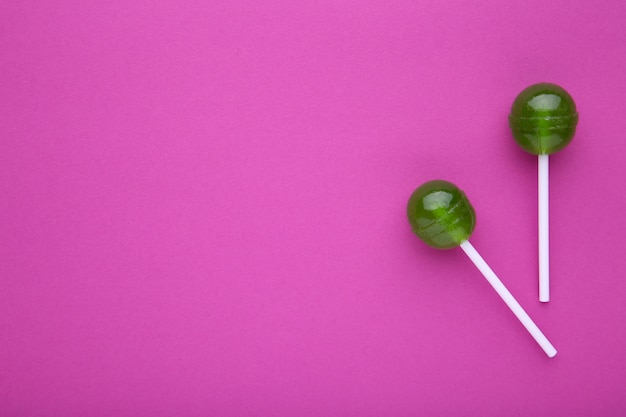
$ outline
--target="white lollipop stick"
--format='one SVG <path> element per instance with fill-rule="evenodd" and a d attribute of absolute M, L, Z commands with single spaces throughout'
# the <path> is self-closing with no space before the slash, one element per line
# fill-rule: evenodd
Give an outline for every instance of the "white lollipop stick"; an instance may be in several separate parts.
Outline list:
<path fill-rule="evenodd" d="M 471 244 L 467 239 L 460 246 L 466 254 L 472 261 L 503 300 L 535 340 L 549 357 L 554 357 L 557 352 L 553 345 L 549 341 L 516 300 L 489 266 Z"/>
<path fill-rule="evenodd" d="M 538 155 L 538 228 L 539 268 L 539 298 L 540 302 L 548 302 L 550 298 L 549 277 L 549 155 Z"/>

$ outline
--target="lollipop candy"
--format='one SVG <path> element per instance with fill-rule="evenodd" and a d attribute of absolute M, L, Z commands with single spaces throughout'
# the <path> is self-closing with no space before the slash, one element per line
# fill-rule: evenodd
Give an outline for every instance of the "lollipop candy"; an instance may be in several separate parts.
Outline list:
<path fill-rule="evenodd" d="M 531 86 L 522 91 L 514 101 L 509 119 L 509 124 L 516 142 L 527 152 L 538 155 L 538 172 L 539 268 L 539 298 L 541 302 L 549 302 L 549 161 L 548 156 L 562 149 L 570 143 L 575 133 L 578 117 L 575 104 L 571 96 L 562 88 L 554 84 L 546 83 L 539 83 Z"/>
<path fill-rule="evenodd" d="M 556 350 L 500 280 L 475 249 L 468 240 L 475 227 L 475 212 L 464 193 L 452 183 L 441 180 L 434 180 L 423 184 L 414 191 L 409 200 L 407 208 L 408 219 L 414 233 L 428 245 L 438 249 L 447 249 L 460 246 L 511 310 L 548 356 L 552 357 L 556 355 Z"/>

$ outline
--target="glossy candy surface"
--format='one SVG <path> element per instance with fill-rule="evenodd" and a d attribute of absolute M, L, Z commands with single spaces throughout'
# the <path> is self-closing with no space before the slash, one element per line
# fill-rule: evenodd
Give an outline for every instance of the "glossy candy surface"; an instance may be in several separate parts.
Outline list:
<path fill-rule="evenodd" d="M 527 152 L 537 155 L 554 153 L 562 149 L 570 143 L 575 133 L 578 120 L 578 116 L 575 103 L 569 93 L 559 86 L 551 83 L 539 83 L 531 86 L 523 90 L 514 101 L 509 118 L 509 123 L 516 141 Z"/>
<path fill-rule="evenodd" d="M 449 182 L 441 180 L 433 180 L 423 184 L 413 192 L 408 202 L 407 211 L 408 219 L 414 233 L 430 246 L 439 249 L 448 249 L 458 246 L 469 238 L 474 229 L 476 220 L 475 212 L 465 194 L 456 186 Z"/>

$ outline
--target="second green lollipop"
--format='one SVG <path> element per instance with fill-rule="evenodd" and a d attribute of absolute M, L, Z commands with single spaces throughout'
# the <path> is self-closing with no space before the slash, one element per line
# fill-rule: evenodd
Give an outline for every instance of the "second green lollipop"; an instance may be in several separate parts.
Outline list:
<path fill-rule="evenodd" d="M 476 219 L 475 211 L 464 193 L 455 185 L 449 182 L 441 180 L 433 180 L 423 184 L 414 191 L 409 199 L 407 207 L 407 217 L 413 231 L 420 239 L 430 246 L 439 249 L 449 249 L 459 246 L 466 254 L 484 276 L 494 289 L 548 356 L 552 357 L 556 355 L 556 350 L 480 255 L 470 243 L 469 238 L 474 230 Z"/>
<path fill-rule="evenodd" d="M 578 120 L 578 114 L 575 103 L 569 93 L 560 86 L 549 83 L 541 83 L 532 85 L 521 92 L 514 101 L 509 118 L 509 123 L 515 140 L 521 148 L 530 153 L 538 156 L 538 238 L 539 260 L 539 299 L 542 303 L 550 300 L 549 283 L 549 155 L 559 151 L 569 144 L 574 136 Z"/>

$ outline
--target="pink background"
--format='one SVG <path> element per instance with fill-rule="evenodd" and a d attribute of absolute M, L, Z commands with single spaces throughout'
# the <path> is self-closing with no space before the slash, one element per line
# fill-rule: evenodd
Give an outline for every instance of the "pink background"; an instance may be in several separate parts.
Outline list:
<path fill-rule="evenodd" d="M 626 3 L 622 1 L 246 1 L 145 1 L 3 1 L 0 11 L 0 416 L 25 416 L 617 416 L 626 414 L 625 192 L 626 159 Z M 578 133 L 569 147 L 551 159 L 552 303 L 537 303 L 536 206 L 536 160 L 514 145 L 506 121 L 514 96 L 528 84 L 553 81 L 571 91 L 581 113 Z M 416 186 L 435 177 L 450 180 L 466 191 L 479 216 L 472 242 L 559 350 L 556 358 L 548 359 L 461 251 L 431 250 L 412 235 L 405 217 L 406 200 Z"/>

